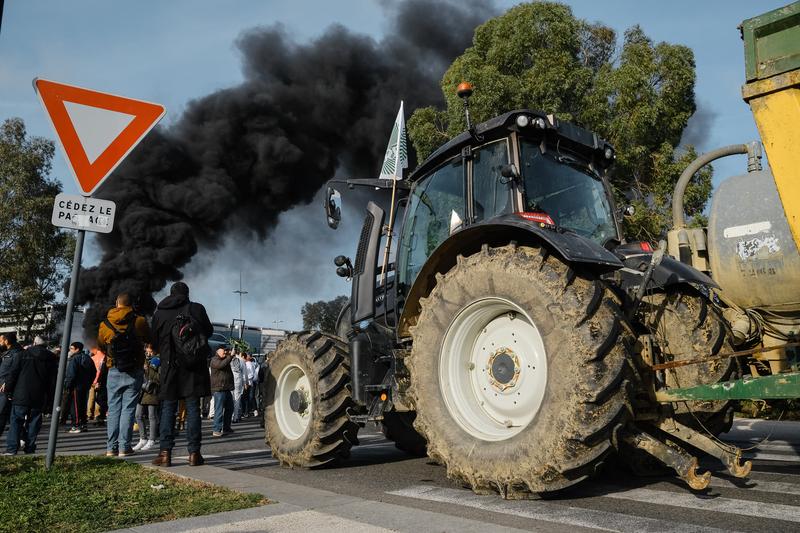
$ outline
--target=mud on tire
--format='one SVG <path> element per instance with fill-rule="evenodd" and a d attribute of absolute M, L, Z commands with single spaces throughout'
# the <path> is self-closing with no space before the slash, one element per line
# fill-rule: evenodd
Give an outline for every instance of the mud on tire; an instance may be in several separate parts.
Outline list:
<path fill-rule="evenodd" d="M 265 405 L 266 444 L 271 448 L 272 455 L 284 466 L 313 468 L 328 465 L 349 456 L 350 447 L 357 443 L 358 425 L 349 420 L 346 411 L 352 404 L 350 388 L 349 359 L 346 346 L 338 338 L 317 332 L 305 332 L 291 335 L 278 346 L 268 359 L 269 371 L 267 378 Z M 290 390 L 284 390 L 283 384 L 292 382 L 291 376 L 299 376 L 301 371 L 307 379 L 299 387 L 307 397 L 305 419 L 291 419 Z"/>
<path fill-rule="evenodd" d="M 495 491 L 507 498 L 524 498 L 531 494 L 561 490 L 591 476 L 617 445 L 617 432 L 630 420 L 629 381 L 630 361 L 620 337 L 624 330 L 618 305 L 602 282 L 589 275 L 578 274 L 542 248 L 512 246 L 499 248 L 484 247 L 481 252 L 466 258 L 459 257 L 457 265 L 444 275 L 437 276 L 437 283 L 430 295 L 422 300 L 418 324 L 412 329 L 413 349 L 406 361 L 411 375 L 410 392 L 417 410 L 415 426 L 428 442 L 428 455 L 445 464 L 449 475 L 480 493 Z M 511 302 L 529 318 L 540 335 L 546 356 L 546 384 L 535 416 L 515 434 L 507 438 L 488 440 L 464 429 L 445 400 L 440 375 L 444 339 L 462 311 L 482 300 L 497 298 Z"/>
<path fill-rule="evenodd" d="M 718 310 L 707 298 L 690 287 L 679 288 L 645 297 L 642 307 L 647 327 L 653 332 L 666 361 L 709 357 L 734 350 L 725 322 Z M 675 418 L 678 422 L 702 432 L 704 427 L 715 435 L 728 431 L 733 422 L 733 404 L 729 401 L 674 402 Z M 675 387 L 714 383 L 729 380 L 737 368 L 733 359 L 723 359 L 666 370 L 666 381 L 668 386 Z"/>

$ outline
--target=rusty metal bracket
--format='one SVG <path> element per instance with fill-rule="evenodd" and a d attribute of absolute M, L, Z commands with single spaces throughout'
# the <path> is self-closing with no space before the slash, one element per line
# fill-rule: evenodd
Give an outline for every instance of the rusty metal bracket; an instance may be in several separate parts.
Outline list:
<path fill-rule="evenodd" d="M 670 467 L 694 490 L 703 490 L 710 484 L 711 472 L 707 472 L 697 475 L 698 459 L 675 446 L 671 446 L 657 439 L 644 431 L 637 428 L 633 433 L 626 433 L 623 437 L 626 443 L 651 455 L 666 465 Z"/>
<path fill-rule="evenodd" d="M 703 363 L 718 360 L 749 355 L 783 349 L 789 348 L 800 347 L 800 342 L 791 342 L 781 345 L 769 346 L 725 353 L 710 357 L 682 360 L 676 360 L 664 363 L 653 365 L 652 368 L 655 371 L 668 369 Z"/>
<path fill-rule="evenodd" d="M 661 420 L 658 428 L 679 440 L 696 448 L 720 460 L 726 467 L 731 475 L 740 478 L 744 478 L 748 476 L 752 468 L 752 462 L 748 460 L 743 463 L 741 461 L 741 450 L 737 447 L 728 444 L 729 449 L 725 449 L 712 440 L 711 438 L 672 419 Z"/>

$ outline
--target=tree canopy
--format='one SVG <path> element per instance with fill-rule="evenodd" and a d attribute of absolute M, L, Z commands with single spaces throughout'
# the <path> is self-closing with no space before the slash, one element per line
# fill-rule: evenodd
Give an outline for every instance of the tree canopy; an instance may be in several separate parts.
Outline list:
<path fill-rule="evenodd" d="M 43 138 L 27 136 L 24 123 L 20 118 L 4 120 L 0 128 L 0 312 L 18 314 L 26 328 L 25 334 L 29 336 L 37 313 L 42 311 L 45 306 L 57 303 L 71 265 L 74 240 L 68 233 L 52 225 L 50 221 L 54 198 L 61 190 L 60 183 L 48 177 L 54 153 L 54 142 Z"/>
<path fill-rule="evenodd" d="M 618 201 L 633 203 L 637 213 L 626 221 L 628 237 L 655 240 L 668 226 L 672 190 L 682 170 L 697 155 L 691 146 L 678 148 L 683 132 L 696 107 L 694 95 L 695 67 L 693 51 L 684 45 L 652 42 L 637 25 L 628 29 L 619 44 L 615 30 L 598 22 L 592 23 L 576 18 L 568 6 L 551 2 L 533 2 L 519 5 L 476 28 L 472 46 L 453 62 L 442 78 L 441 85 L 446 105 L 443 110 L 432 107 L 417 109 L 408 122 L 409 133 L 420 162 L 437 147 L 466 128 L 462 104 L 456 93 L 456 86 L 465 79 L 476 87 L 470 101 L 470 112 L 475 123 L 514 109 L 528 108 L 555 114 L 558 118 L 584 126 L 610 142 L 616 148 L 617 160 L 611 179 Z M 699 174 L 688 188 L 685 200 L 687 215 L 695 218 L 695 223 L 703 223 L 702 212 L 711 191 L 711 170 Z"/>
<path fill-rule="evenodd" d="M 332 300 L 328 301 L 306 302 L 302 308 L 301 312 L 303 323 L 303 328 L 307 330 L 318 330 L 327 333 L 336 334 L 336 323 L 338 316 L 342 309 L 349 301 L 349 297 L 341 295 Z"/>

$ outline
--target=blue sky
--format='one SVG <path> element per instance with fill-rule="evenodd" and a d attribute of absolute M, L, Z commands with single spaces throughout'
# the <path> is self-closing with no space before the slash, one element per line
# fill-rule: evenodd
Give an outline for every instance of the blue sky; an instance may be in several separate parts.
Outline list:
<path fill-rule="evenodd" d="M 207 0 L 139 1 L 77 0 L 6 0 L 0 35 L 0 120 L 14 116 L 23 117 L 30 134 L 54 138 L 30 83 L 34 77 L 41 77 L 160 103 L 167 107 L 166 125 L 179 117 L 187 102 L 221 88 L 237 84 L 242 78 L 235 40 L 242 31 L 256 26 L 280 23 L 300 42 L 313 38 L 331 24 L 342 24 L 351 30 L 378 38 L 391 31 L 385 11 L 388 0 L 303 1 L 263 0 L 216 2 Z M 697 67 L 696 93 L 702 128 L 698 146 L 701 151 L 758 138 L 751 114 L 739 95 L 744 71 L 742 44 L 737 27 L 742 20 L 787 4 L 788 0 L 642 2 L 625 0 L 603 1 L 568 1 L 577 17 L 602 22 L 621 32 L 638 23 L 653 40 L 684 44 L 694 49 Z M 244 314 L 249 323 L 266 326 L 282 319 L 282 327 L 299 328 L 301 303 L 349 293 L 349 286 L 335 276 L 333 267 L 324 261 L 317 275 L 300 289 L 287 289 L 290 280 L 270 277 L 269 261 L 291 257 L 291 247 L 269 239 L 261 244 L 232 237 L 220 251 L 200 253 L 187 270 L 186 281 L 194 288 L 193 297 L 206 303 L 214 320 L 227 321 L 238 314 L 238 298 L 231 292 L 238 287 L 239 268 L 244 270 L 245 295 Z M 744 158 L 731 158 L 716 165 L 716 179 L 744 172 Z M 63 181 L 65 192 L 78 192 L 59 151 L 52 174 Z M 355 246 L 346 230 L 331 234 L 331 245 L 351 254 Z M 316 205 L 297 208 L 321 220 L 321 210 Z M 84 265 L 97 261 L 98 253 L 89 243 Z M 505 9 L 519 2 L 498 1 L 497 5 Z M 309 222 L 307 231 L 319 231 L 319 226 Z M 238 268 L 230 268 L 233 256 Z"/>

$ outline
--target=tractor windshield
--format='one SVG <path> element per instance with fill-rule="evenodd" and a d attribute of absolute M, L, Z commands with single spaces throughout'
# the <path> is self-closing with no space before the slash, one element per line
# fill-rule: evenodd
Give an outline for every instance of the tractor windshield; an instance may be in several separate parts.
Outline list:
<path fill-rule="evenodd" d="M 539 143 L 522 139 L 521 145 L 521 163 L 525 189 L 525 211 L 541 211 L 547 213 L 557 225 L 602 244 L 617 236 L 611 208 L 601 178 L 582 160 L 548 146 L 544 153 L 541 149 Z"/>

